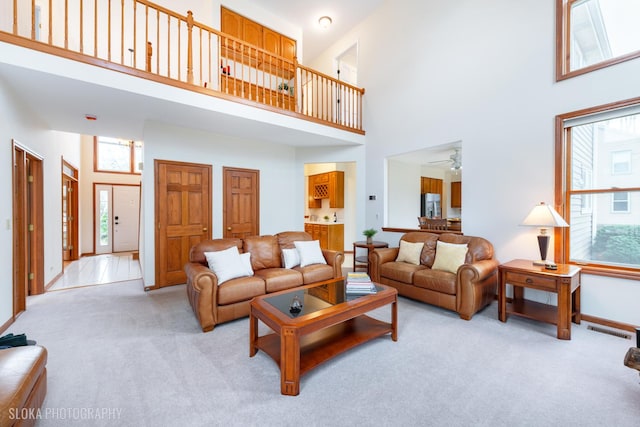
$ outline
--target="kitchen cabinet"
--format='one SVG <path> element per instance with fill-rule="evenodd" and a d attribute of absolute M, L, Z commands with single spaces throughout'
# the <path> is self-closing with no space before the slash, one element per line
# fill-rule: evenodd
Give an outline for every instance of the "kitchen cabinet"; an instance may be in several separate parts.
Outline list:
<path fill-rule="evenodd" d="M 305 223 L 305 232 L 309 233 L 312 236 L 313 240 L 319 240 L 320 246 L 323 249 L 343 251 L 344 249 L 344 224 L 334 223 L 320 224 L 322 223 Z"/>
<path fill-rule="evenodd" d="M 240 40 L 253 47 L 259 47 L 274 55 L 281 56 L 293 62 L 296 55 L 296 41 L 228 9 L 221 7 L 221 31 Z M 228 41 L 221 51 L 221 55 L 233 61 L 240 62 L 266 71 L 286 81 L 290 80 L 294 77 L 295 71 L 293 65 L 261 53 L 245 45 L 241 55 L 238 48 L 232 41 Z"/>
<path fill-rule="evenodd" d="M 321 199 L 329 199 L 329 208 L 344 208 L 344 171 L 333 171 L 326 173 L 308 176 L 308 180 L 309 208 L 322 208 Z"/>
<path fill-rule="evenodd" d="M 451 182 L 451 207 L 454 208 L 461 208 L 461 182 L 459 181 L 457 182 Z"/>
<path fill-rule="evenodd" d="M 421 194 L 432 193 L 436 194 L 440 194 L 442 199 L 443 181 L 444 180 L 440 179 L 427 177 L 421 177 Z"/>

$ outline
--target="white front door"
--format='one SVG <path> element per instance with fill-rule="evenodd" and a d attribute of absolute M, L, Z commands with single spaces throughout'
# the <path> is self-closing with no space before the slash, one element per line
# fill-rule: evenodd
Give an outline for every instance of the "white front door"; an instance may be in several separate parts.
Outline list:
<path fill-rule="evenodd" d="M 132 251 L 138 250 L 139 221 L 140 215 L 139 207 L 140 199 L 140 186 L 96 184 L 95 189 L 95 222 L 96 226 L 95 235 L 95 255 L 115 252 Z"/>
<path fill-rule="evenodd" d="M 117 252 L 138 250 L 139 222 L 140 186 L 131 186 L 113 185 L 113 251 Z"/>

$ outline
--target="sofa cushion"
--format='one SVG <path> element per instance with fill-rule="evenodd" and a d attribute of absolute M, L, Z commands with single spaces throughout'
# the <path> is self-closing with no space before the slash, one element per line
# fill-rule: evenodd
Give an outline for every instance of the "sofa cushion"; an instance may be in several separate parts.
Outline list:
<path fill-rule="evenodd" d="M 225 305 L 249 300 L 256 296 L 265 294 L 265 283 L 262 278 L 255 276 L 248 277 L 245 277 L 233 279 L 227 281 L 218 287 L 217 302 L 218 305 Z"/>
<path fill-rule="evenodd" d="M 281 248 L 295 248 L 294 242 L 299 241 L 309 241 L 313 240 L 312 236 L 308 233 L 303 231 L 287 231 L 276 234 L 278 241 Z"/>
<path fill-rule="evenodd" d="M 441 235 L 439 240 L 447 243 L 460 244 L 467 244 L 468 250 L 465 261 L 465 263 L 474 263 L 478 261 L 494 258 L 494 249 L 492 244 L 487 240 L 481 237 L 458 235 L 449 233 L 445 233 Z"/>
<path fill-rule="evenodd" d="M 243 251 L 252 253 L 251 260 L 253 270 L 256 271 L 267 268 L 278 268 L 282 267 L 281 260 L 281 251 L 279 246 L 277 237 L 272 235 L 267 235 L 263 236 L 252 236 L 243 238 Z"/>
<path fill-rule="evenodd" d="M 420 265 L 420 259 L 422 251 L 424 244 L 423 242 L 408 242 L 400 239 L 399 246 L 399 251 L 395 262 L 405 262 L 416 265 Z"/>
<path fill-rule="evenodd" d="M 221 238 L 223 239 L 205 240 L 191 247 L 189 255 L 189 261 L 201 264 L 201 265 L 208 266 L 207 260 L 204 254 L 206 252 L 213 252 L 223 250 L 235 246 L 241 252 L 243 243 L 242 240 L 237 238 Z"/>
<path fill-rule="evenodd" d="M 413 281 L 413 277 L 414 273 L 427 268 L 423 265 L 416 265 L 403 262 L 388 262 L 380 265 L 380 276 L 392 280 L 404 283 L 411 284 Z"/>
<path fill-rule="evenodd" d="M 250 253 L 246 253 L 241 256 L 238 251 L 237 247 L 234 246 L 230 248 L 213 252 L 205 252 L 204 254 L 207 260 L 210 269 L 215 273 L 218 280 L 218 286 L 231 279 L 253 275 L 253 271 L 251 267 L 250 258 Z"/>
<path fill-rule="evenodd" d="M 295 248 L 281 248 L 282 256 L 282 263 L 284 268 L 293 268 L 300 265 L 300 258 L 298 250 Z"/>
<path fill-rule="evenodd" d="M 313 264 L 327 264 L 317 239 L 312 241 L 298 241 L 294 242 L 295 246 L 299 253 L 300 257 L 300 267 L 304 267 Z"/>
<path fill-rule="evenodd" d="M 265 284 L 265 291 L 268 293 L 274 292 L 302 285 L 303 283 L 303 277 L 301 272 L 295 270 L 282 268 L 270 268 L 256 271 L 255 274 L 264 280 Z"/>
<path fill-rule="evenodd" d="M 409 232 L 402 236 L 401 240 L 409 242 L 423 242 L 424 244 L 420 258 L 420 263 L 430 268 L 434 262 L 435 256 L 436 243 L 440 235 L 438 234 L 426 232 Z"/>
<path fill-rule="evenodd" d="M 457 278 L 456 274 L 441 270 L 423 269 L 415 273 L 413 277 L 413 284 L 418 287 L 432 290 L 434 291 L 451 295 L 456 295 L 456 282 Z"/>
<path fill-rule="evenodd" d="M 299 271 L 302 275 L 304 284 L 309 284 L 317 282 L 322 281 L 328 280 L 333 278 L 333 267 L 329 265 L 325 264 L 313 264 L 308 266 L 302 267 L 299 266 L 294 268 L 294 270 Z"/>
<path fill-rule="evenodd" d="M 436 257 L 431 269 L 447 271 L 453 273 L 457 273 L 458 268 L 464 263 L 468 249 L 466 244 L 455 244 L 439 241 L 437 242 Z"/>

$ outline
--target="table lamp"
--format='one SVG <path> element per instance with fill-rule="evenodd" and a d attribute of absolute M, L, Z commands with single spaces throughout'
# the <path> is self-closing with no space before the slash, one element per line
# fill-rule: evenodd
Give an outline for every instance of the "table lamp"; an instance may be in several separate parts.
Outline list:
<path fill-rule="evenodd" d="M 554 227 L 568 227 L 569 225 L 554 209 L 553 207 L 542 202 L 534 207 L 520 225 L 540 227 L 540 234 L 537 236 L 540 250 L 541 260 L 532 262 L 535 265 L 546 265 L 547 263 L 546 258 L 550 237 L 547 233 L 547 228 Z"/>

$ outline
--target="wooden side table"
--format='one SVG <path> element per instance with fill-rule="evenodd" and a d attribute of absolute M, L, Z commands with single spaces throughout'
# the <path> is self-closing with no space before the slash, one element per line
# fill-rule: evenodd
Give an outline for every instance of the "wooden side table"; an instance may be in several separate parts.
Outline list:
<path fill-rule="evenodd" d="M 377 248 L 388 248 L 388 243 L 380 241 L 372 241 L 371 245 L 365 241 L 357 241 L 353 243 L 353 270 L 351 271 L 356 271 L 356 268 L 360 267 L 364 267 L 367 269 L 367 273 L 369 273 L 369 268 L 368 258 L 369 252 Z M 356 252 L 357 248 L 364 248 L 368 250 L 366 256 L 357 256 Z"/>
<path fill-rule="evenodd" d="M 557 264 L 557 270 L 548 270 L 543 266 L 534 266 L 532 261 L 518 259 L 499 266 L 498 300 L 499 304 L 499 321 L 506 322 L 508 313 L 557 325 L 557 339 L 571 340 L 571 321 L 579 325 L 581 320 L 580 307 L 580 287 L 581 269 L 577 266 L 566 264 Z M 557 293 L 558 297 L 557 307 L 523 299 L 525 288 Z M 507 284 L 513 285 L 513 299 L 511 303 L 506 302 L 506 288 Z"/>

